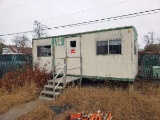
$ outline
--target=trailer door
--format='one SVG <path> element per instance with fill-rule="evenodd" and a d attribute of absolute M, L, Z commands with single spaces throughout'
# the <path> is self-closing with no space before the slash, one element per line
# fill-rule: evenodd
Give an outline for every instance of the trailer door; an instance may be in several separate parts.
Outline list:
<path fill-rule="evenodd" d="M 66 44 L 67 52 L 66 54 L 67 58 L 67 74 L 76 75 L 80 75 L 80 69 L 81 71 L 80 66 L 81 68 L 80 60 L 81 62 L 80 57 L 80 51 L 81 53 L 80 48 L 80 37 L 70 37 L 72 38 L 67 38 L 67 46 Z"/>

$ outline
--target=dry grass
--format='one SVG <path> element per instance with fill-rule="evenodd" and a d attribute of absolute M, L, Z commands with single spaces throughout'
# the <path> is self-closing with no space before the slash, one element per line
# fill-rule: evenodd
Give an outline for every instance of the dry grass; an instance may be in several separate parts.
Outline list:
<path fill-rule="evenodd" d="M 149 119 L 159 120 L 160 118 L 160 88 L 155 88 L 155 87 L 151 85 L 147 88 L 143 87 L 147 90 L 142 92 L 135 91 L 129 92 L 125 90 L 119 89 L 115 89 L 115 90 L 107 88 L 106 86 L 88 87 L 82 87 L 81 89 L 77 88 L 70 88 L 66 90 L 63 94 L 56 99 L 56 101 L 52 101 L 47 103 L 41 107 L 37 108 L 25 115 L 20 117 L 18 120 L 25 120 L 23 119 L 32 120 L 40 120 L 38 119 L 45 120 L 53 120 L 51 119 L 58 120 L 65 120 L 65 117 L 71 113 L 71 114 L 81 112 L 85 112 L 86 114 L 94 112 L 98 110 L 105 112 L 111 111 L 113 114 L 114 120 L 121 120 L 119 119 L 128 120 L 151 120 Z M 54 106 L 52 105 L 61 106 L 65 105 L 72 106 L 72 108 L 59 115 L 56 115 L 56 114 L 47 108 L 50 106 Z"/>
<path fill-rule="evenodd" d="M 20 120 L 64 120 L 67 115 L 80 112 L 83 112 L 87 114 L 100 110 L 103 112 L 111 111 L 115 120 L 123 119 L 124 120 L 148 120 L 152 119 L 156 120 L 160 120 L 160 87 L 152 84 L 142 83 L 140 84 L 136 84 L 136 91 L 129 92 L 125 89 L 113 89 L 107 88 L 109 87 L 105 85 L 93 86 L 95 87 L 88 86 L 80 88 L 69 88 L 64 91 L 62 95 L 57 98 L 56 101 L 50 101 L 28 113 L 17 119 Z M 34 71 L 31 69 L 27 69 L 25 72 L 21 71 L 15 72 L 17 71 L 11 71 L 10 73 L 6 74 L 4 78 L 0 80 L 0 114 L 4 113 L 12 107 L 36 99 L 40 92 L 41 88 L 48 78 L 48 77 L 44 68 L 43 72 L 38 69 Z M 71 106 L 71 108 L 58 115 L 47 107 L 55 105 L 60 107 L 65 106 Z"/>
<path fill-rule="evenodd" d="M 31 112 L 30 112 L 27 114 L 19 118 L 19 119 L 24 120 L 43 120 L 41 119 L 46 120 L 52 120 L 54 115 L 54 113 L 47 108 L 47 107 L 43 105 L 39 107 L 38 107 Z"/>
<path fill-rule="evenodd" d="M 46 73 L 46 72 L 45 68 L 41 70 L 39 69 L 38 68 L 33 71 L 33 69 L 29 67 L 26 67 L 24 72 L 24 69 L 19 69 L 18 71 L 14 71 L 14 70 L 9 72 L 3 76 L 4 77 L 0 79 L 0 114 L 4 113 L 5 112 L 11 108 L 17 105 L 28 102 L 32 100 L 33 100 L 37 99 L 40 92 L 44 84 L 49 78 L 49 77 Z"/>
<path fill-rule="evenodd" d="M 14 106 L 24 103 L 28 102 L 29 101 L 34 100 L 38 97 L 36 95 L 37 91 L 37 87 L 34 83 L 28 84 L 30 83 L 27 83 L 23 86 L 16 86 L 12 87 L 12 92 L 7 92 L 5 88 L 3 87 L 0 88 L 0 114 L 2 114 Z"/>

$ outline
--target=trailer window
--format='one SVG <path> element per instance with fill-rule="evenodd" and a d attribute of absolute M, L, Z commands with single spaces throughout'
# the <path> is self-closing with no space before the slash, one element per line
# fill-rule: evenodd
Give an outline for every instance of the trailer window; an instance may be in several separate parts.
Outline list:
<path fill-rule="evenodd" d="M 121 40 L 117 39 L 119 40 L 110 40 L 109 43 L 109 54 L 121 54 Z"/>
<path fill-rule="evenodd" d="M 111 40 L 105 41 L 97 41 L 97 55 L 114 54 L 121 54 L 121 48 L 122 48 L 121 44 L 121 40 L 119 39 L 115 40 Z"/>
<path fill-rule="evenodd" d="M 97 41 L 97 55 L 103 55 L 108 54 L 108 41 Z"/>
<path fill-rule="evenodd" d="M 76 41 L 70 41 L 70 47 L 76 47 Z"/>
<path fill-rule="evenodd" d="M 37 46 L 37 57 L 44 57 L 51 56 L 51 45 L 47 45 L 43 46 Z"/>

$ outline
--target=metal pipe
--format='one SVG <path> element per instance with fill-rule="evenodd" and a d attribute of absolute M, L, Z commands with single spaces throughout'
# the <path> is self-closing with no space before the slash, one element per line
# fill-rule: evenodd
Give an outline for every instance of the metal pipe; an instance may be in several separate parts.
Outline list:
<path fill-rule="evenodd" d="M 57 74 L 54 79 L 56 79 L 65 66 L 66 64 L 63 65 L 63 66 Z"/>
<path fill-rule="evenodd" d="M 64 58 L 54 58 L 57 59 L 66 59 Z"/>
<path fill-rule="evenodd" d="M 82 78 L 82 71 L 83 73 L 82 64 L 82 58 L 81 45 L 81 34 L 80 37 L 80 68 L 81 66 L 80 72 L 80 76 L 81 76 L 79 85 L 81 86 Z"/>
<path fill-rule="evenodd" d="M 67 69 L 67 71 L 70 70 L 78 69 L 82 67 L 79 67 L 75 68 Z"/>
<path fill-rule="evenodd" d="M 55 87 L 55 89 L 58 87 L 62 79 L 63 79 L 65 75 L 63 75 L 63 76 Z"/>
<path fill-rule="evenodd" d="M 78 56 L 74 57 L 66 57 L 69 58 L 82 58 L 80 57 L 76 57 Z"/>
<path fill-rule="evenodd" d="M 67 68 L 67 58 L 65 58 L 64 61 L 65 65 L 64 72 L 64 80 L 63 89 L 66 85 L 66 80 Z"/>

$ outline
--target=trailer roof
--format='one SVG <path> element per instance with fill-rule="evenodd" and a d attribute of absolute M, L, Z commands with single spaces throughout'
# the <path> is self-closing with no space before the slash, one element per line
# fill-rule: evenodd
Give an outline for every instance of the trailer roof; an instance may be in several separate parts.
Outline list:
<path fill-rule="evenodd" d="M 46 39 L 50 38 L 63 37 L 73 37 L 79 35 L 88 34 L 100 32 L 109 31 L 119 30 L 123 29 L 127 29 L 132 28 L 134 31 L 134 37 L 137 38 L 138 34 L 136 28 L 133 26 L 123 26 L 125 27 L 120 27 L 105 29 L 97 30 L 89 31 L 78 33 L 69 34 L 54 36 L 47 37 L 37 38 L 36 38 L 32 40 Z"/>

